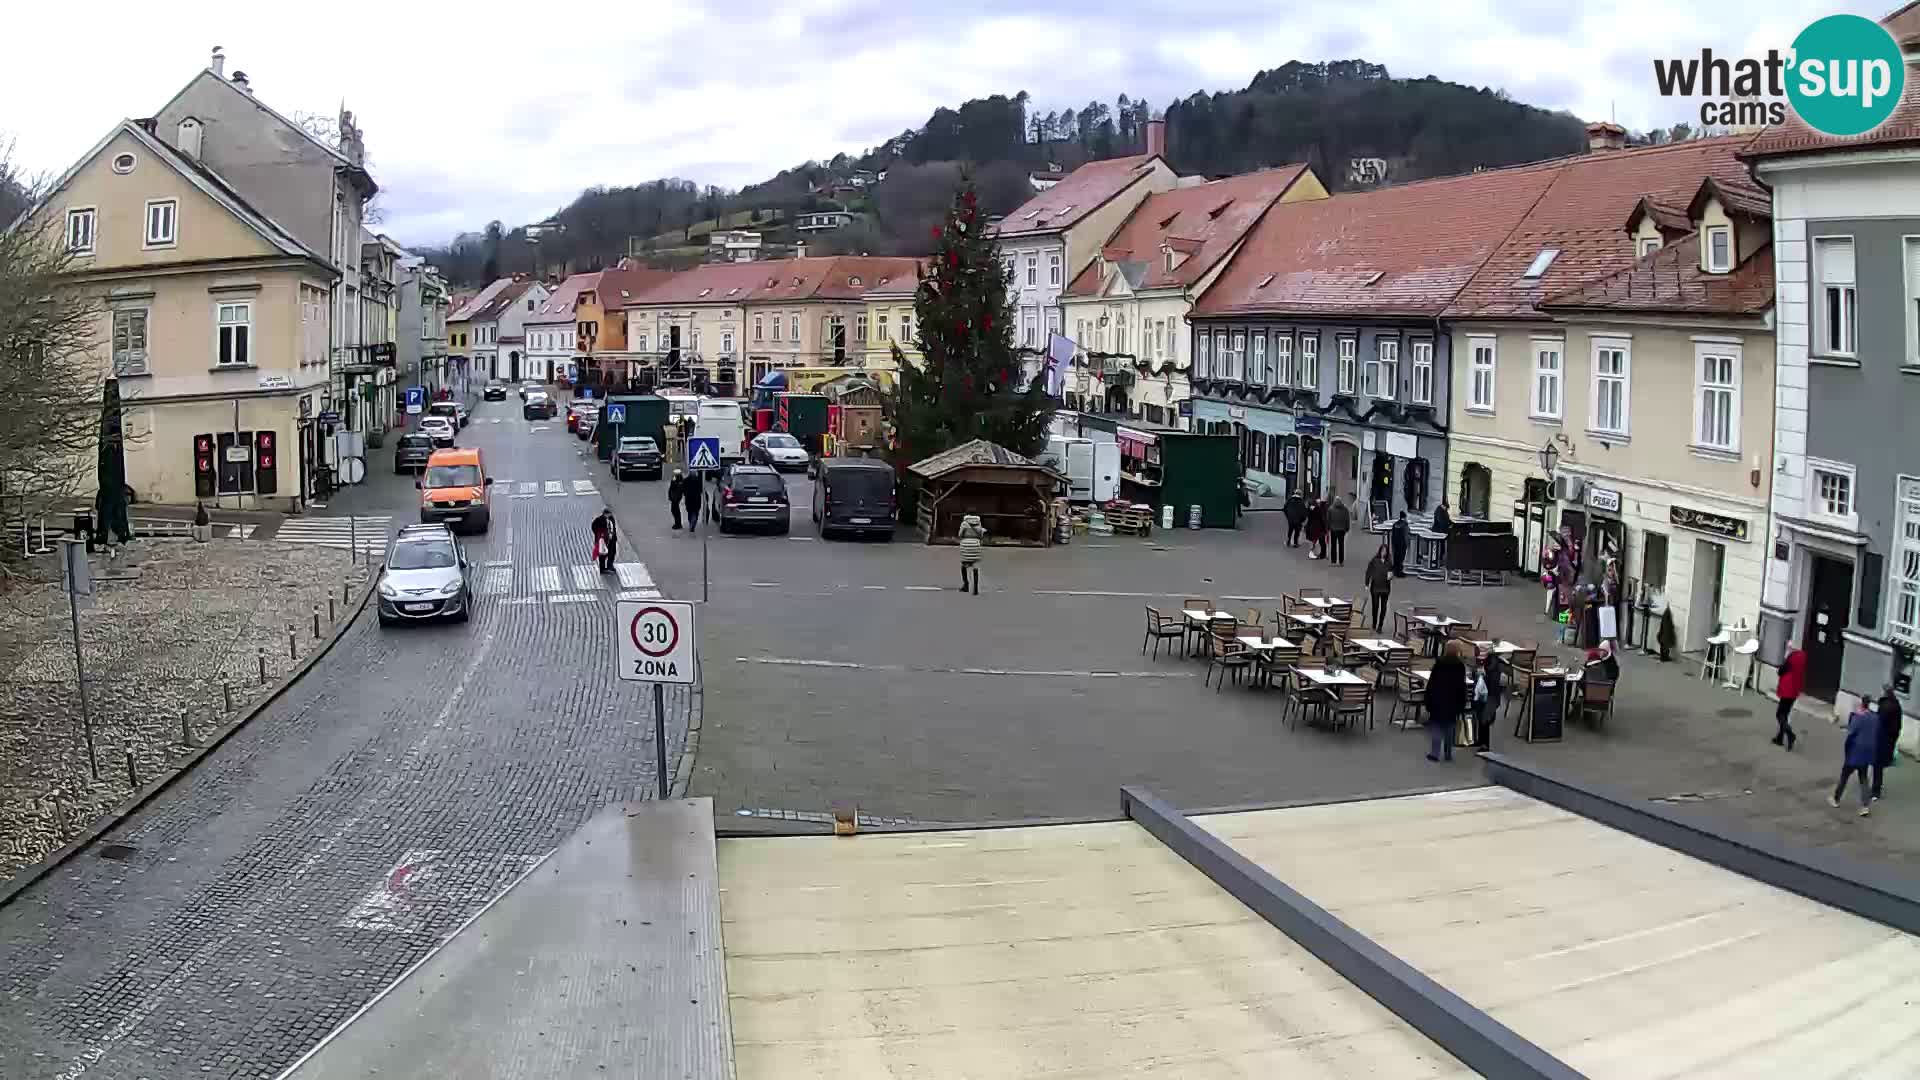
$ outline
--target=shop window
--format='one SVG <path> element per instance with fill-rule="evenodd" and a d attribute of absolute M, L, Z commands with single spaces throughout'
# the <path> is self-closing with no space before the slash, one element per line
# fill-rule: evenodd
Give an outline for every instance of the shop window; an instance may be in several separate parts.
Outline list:
<path fill-rule="evenodd" d="M 1668 538 L 1663 534 L 1649 532 L 1644 535 L 1644 545 L 1641 580 L 1644 588 L 1665 592 L 1667 576 Z"/>
<path fill-rule="evenodd" d="M 1481 518 L 1490 518 L 1491 470 L 1480 463 L 1468 463 L 1463 467 L 1461 475 L 1461 489 L 1457 506 L 1463 515 Z"/>

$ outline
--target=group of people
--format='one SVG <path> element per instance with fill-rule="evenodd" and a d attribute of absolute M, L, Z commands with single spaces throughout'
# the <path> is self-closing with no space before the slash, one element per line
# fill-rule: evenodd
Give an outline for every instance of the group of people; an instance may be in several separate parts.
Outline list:
<path fill-rule="evenodd" d="M 698 475 L 690 477 L 677 467 L 667 487 L 667 495 L 673 520 L 672 530 L 682 530 L 682 507 L 685 507 L 686 521 L 685 529 L 697 532 L 704 492 L 704 481 Z"/>
<path fill-rule="evenodd" d="M 1298 547 L 1303 531 L 1309 543 L 1309 559 L 1326 558 L 1333 565 L 1344 565 L 1346 560 L 1345 538 L 1351 528 L 1354 513 L 1351 496 L 1328 499 L 1315 495 L 1310 501 L 1294 490 L 1286 499 L 1282 511 L 1288 527 L 1288 547 Z"/>
<path fill-rule="evenodd" d="M 1445 644 L 1428 677 L 1426 726 L 1432 746 L 1426 756 L 1429 761 L 1450 762 L 1460 719 L 1471 711 L 1473 719 L 1473 745 L 1476 750 L 1490 750 L 1493 721 L 1502 707 L 1504 695 L 1504 665 L 1497 653 L 1489 651 L 1484 661 L 1478 659 L 1474 647 L 1467 641 L 1453 638 Z"/>
<path fill-rule="evenodd" d="M 1883 797 L 1885 770 L 1893 766 L 1904 715 L 1894 688 L 1888 684 L 1877 697 L 1870 692 L 1860 692 L 1855 708 L 1848 718 L 1843 747 L 1843 762 L 1839 779 L 1828 803 L 1837 808 L 1850 779 L 1858 776 L 1859 816 L 1870 816 L 1871 804 Z M 1776 732 L 1770 742 L 1791 752 L 1799 737 L 1790 720 L 1795 703 L 1804 689 L 1808 656 L 1803 648 L 1791 649 L 1782 663 L 1776 689 Z"/>

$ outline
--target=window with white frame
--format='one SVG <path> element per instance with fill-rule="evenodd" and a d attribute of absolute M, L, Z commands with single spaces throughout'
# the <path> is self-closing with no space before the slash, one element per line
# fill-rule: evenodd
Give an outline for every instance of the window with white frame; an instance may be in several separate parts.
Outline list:
<path fill-rule="evenodd" d="M 1806 485 L 1807 501 L 1806 512 L 1809 517 L 1838 524 L 1850 529 L 1857 526 L 1857 514 L 1854 467 L 1850 464 L 1809 457 L 1807 461 L 1808 468 Z"/>
<path fill-rule="evenodd" d="M 730 355 L 734 350 L 734 336 L 731 330 L 722 330 L 721 350 L 722 354 Z"/>
<path fill-rule="evenodd" d="M 1907 311 L 1906 356 L 1903 362 L 1908 367 L 1920 366 L 1920 237 L 1908 236 L 1904 241 L 1906 305 Z"/>
<path fill-rule="evenodd" d="M 1252 337 L 1249 379 L 1254 383 L 1264 385 L 1268 382 L 1269 376 L 1267 362 L 1267 338 L 1264 332 L 1255 332 Z"/>
<path fill-rule="evenodd" d="M 1214 336 L 1215 376 L 1232 381 L 1237 378 L 1231 346 L 1231 337 L 1226 331 L 1219 331 Z"/>
<path fill-rule="evenodd" d="M 217 333 L 217 364 L 222 367 L 250 365 L 251 302 L 224 302 L 216 305 Z"/>
<path fill-rule="evenodd" d="M 1008 256 L 1003 259 L 1003 263 L 1006 279 L 1010 284 L 1014 281 L 1016 270 L 1016 259 L 1012 256 Z"/>
<path fill-rule="evenodd" d="M 1293 368 L 1293 336 L 1289 333 L 1275 333 L 1273 340 L 1273 384 L 1280 386 L 1292 386 L 1295 382 L 1295 374 Z"/>
<path fill-rule="evenodd" d="M 771 340 L 776 343 L 782 341 L 782 316 L 776 312 L 771 319 Z"/>
<path fill-rule="evenodd" d="M 1155 320 L 1154 325 L 1154 341 L 1153 348 L 1156 355 L 1161 356 L 1166 356 L 1166 342 L 1169 336 L 1168 331 L 1168 320 Z"/>
<path fill-rule="evenodd" d="M 1052 251 L 1049 255 L 1049 281 L 1052 286 L 1059 286 L 1062 282 L 1062 253 Z"/>
<path fill-rule="evenodd" d="M 1036 332 L 1036 311 L 1030 307 L 1021 311 L 1021 322 L 1022 344 L 1030 348 L 1034 346 Z"/>
<path fill-rule="evenodd" d="M 1896 503 L 1896 524 L 1890 574 L 1888 626 L 1890 635 L 1911 645 L 1920 645 L 1920 478 L 1903 477 L 1898 480 Z"/>
<path fill-rule="evenodd" d="M 1036 254 L 1028 253 L 1025 260 L 1026 274 L 1026 285 L 1031 286 L 1037 285 L 1037 276 L 1038 258 Z"/>
<path fill-rule="evenodd" d="M 789 328 L 792 341 L 797 345 L 801 340 L 801 318 L 799 314 L 795 314 L 790 317 L 790 323 Z"/>
<path fill-rule="evenodd" d="M 913 316 L 910 311 L 905 311 L 900 314 L 899 320 L 901 341 L 910 343 L 913 341 Z"/>
<path fill-rule="evenodd" d="M 1196 351 L 1195 360 L 1195 371 L 1199 376 L 1208 378 L 1212 377 L 1212 365 L 1209 335 L 1203 332 L 1197 335 L 1195 346 Z"/>
<path fill-rule="evenodd" d="M 1303 334 L 1299 341 L 1298 386 L 1318 391 L 1320 385 L 1319 334 Z"/>
<path fill-rule="evenodd" d="M 700 350 L 700 331 L 698 327 L 691 327 L 689 333 L 689 350 L 697 355 Z"/>
<path fill-rule="evenodd" d="M 96 211 L 92 208 L 68 209 L 67 216 L 67 247 L 70 252 L 77 254 L 92 254 L 95 249 L 95 235 Z"/>
<path fill-rule="evenodd" d="M 177 238 L 178 201 L 174 199 L 159 199 L 146 201 L 145 246 L 149 248 L 174 246 Z"/>
<path fill-rule="evenodd" d="M 1642 258 L 1662 248 L 1662 238 L 1656 235 L 1640 237 L 1637 242 L 1636 255 Z"/>
<path fill-rule="evenodd" d="M 1561 418 L 1562 396 L 1563 342 L 1556 340 L 1536 340 L 1532 344 L 1535 360 L 1531 415 L 1538 418 L 1557 420 Z"/>
<path fill-rule="evenodd" d="M 1856 282 L 1853 238 L 1849 237 L 1816 237 L 1814 241 L 1814 269 L 1818 287 L 1816 351 L 1829 356 L 1852 357 L 1856 354 Z"/>
<path fill-rule="evenodd" d="M 1695 443 L 1702 448 L 1731 453 L 1739 452 L 1741 349 L 1733 345 L 1701 342 L 1696 344 Z"/>
<path fill-rule="evenodd" d="M 1337 339 L 1337 393 L 1350 395 L 1355 393 L 1358 373 L 1357 366 L 1357 338 L 1342 336 Z"/>
<path fill-rule="evenodd" d="M 635 333 L 634 340 L 634 350 L 640 352 L 646 352 L 648 349 L 648 334 L 643 331 Z M 549 346 L 551 348 L 551 340 Z"/>
<path fill-rule="evenodd" d="M 860 314 L 855 317 L 855 343 L 866 343 L 868 339 L 868 315 Z"/>
<path fill-rule="evenodd" d="M 1706 229 L 1703 242 L 1706 246 L 1706 269 L 1712 273 L 1725 273 L 1733 268 L 1733 241 L 1731 226 L 1714 226 Z"/>
<path fill-rule="evenodd" d="M 113 365 L 116 376 L 144 375 L 148 373 L 148 310 L 144 308 L 126 308 L 113 311 Z"/>
<path fill-rule="evenodd" d="M 1433 341 L 1420 340 L 1412 343 L 1411 403 L 1429 405 L 1433 404 Z"/>
<path fill-rule="evenodd" d="M 890 316 L 884 312 L 876 315 L 875 330 L 876 340 L 883 342 L 891 341 Z"/>
<path fill-rule="evenodd" d="M 765 340 L 764 331 L 763 316 L 759 315 L 755 315 L 753 323 L 753 340 L 756 342 L 761 342 Z"/>
<path fill-rule="evenodd" d="M 1367 394 L 1378 398 L 1393 399 L 1396 393 L 1400 342 L 1396 339 L 1376 338 L 1376 356 L 1367 362 L 1365 376 L 1365 389 Z"/>
<path fill-rule="evenodd" d="M 1596 432 L 1620 435 L 1629 434 L 1630 380 L 1630 343 L 1622 339 L 1595 339 L 1593 343 L 1590 427 Z"/>

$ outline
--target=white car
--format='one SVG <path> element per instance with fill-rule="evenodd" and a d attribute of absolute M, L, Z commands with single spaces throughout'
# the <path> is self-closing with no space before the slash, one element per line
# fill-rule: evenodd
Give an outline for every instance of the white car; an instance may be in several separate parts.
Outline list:
<path fill-rule="evenodd" d="M 748 459 L 750 463 L 766 465 L 778 470 L 804 470 L 811 459 L 808 450 L 796 437 L 783 432 L 764 432 L 756 436 L 749 444 Z"/>
<path fill-rule="evenodd" d="M 454 421 L 443 416 L 429 415 L 419 420 L 419 431 L 430 436 L 436 447 L 450 447 L 454 445 L 456 433 Z"/>

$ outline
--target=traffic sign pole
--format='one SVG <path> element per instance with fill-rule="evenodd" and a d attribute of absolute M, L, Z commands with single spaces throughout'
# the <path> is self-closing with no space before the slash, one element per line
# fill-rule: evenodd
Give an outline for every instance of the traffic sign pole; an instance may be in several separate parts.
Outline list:
<path fill-rule="evenodd" d="M 655 681 L 653 688 L 654 721 L 656 749 L 656 763 L 658 778 L 658 799 L 665 800 L 669 794 L 669 778 L 667 770 L 666 741 L 664 717 L 664 684 Z"/>

